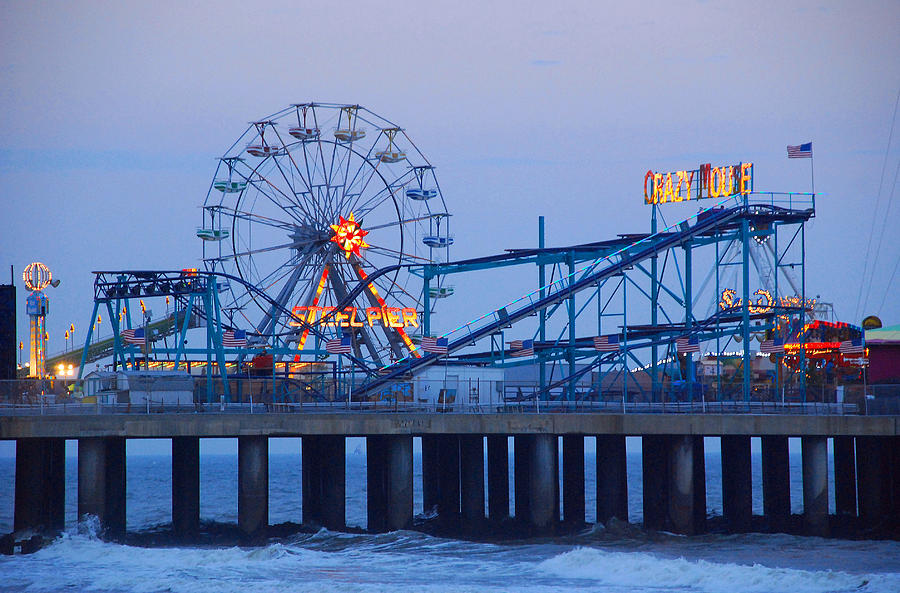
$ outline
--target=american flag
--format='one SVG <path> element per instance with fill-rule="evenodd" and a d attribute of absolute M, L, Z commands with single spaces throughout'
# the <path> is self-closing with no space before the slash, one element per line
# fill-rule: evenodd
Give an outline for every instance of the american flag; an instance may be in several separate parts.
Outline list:
<path fill-rule="evenodd" d="M 421 346 L 424 351 L 439 354 L 448 354 L 448 338 L 423 337 L 421 341 Z"/>
<path fill-rule="evenodd" d="M 759 349 L 760 353 L 782 353 L 785 351 L 784 344 L 783 340 L 779 338 L 765 340 L 760 343 L 760 347 Z"/>
<path fill-rule="evenodd" d="M 515 340 L 509 343 L 511 349 L 510 356 L 513 357 L 519 357 L 534 356 L 534 349 L 533 340 Z"/>
<path fill-rule="evenodd" d="M 794 146 L 790 145 L 787 146 L 787 154 L 788 158 L 812 158 L 812 142 Z"/>
<path fill-rule="evenodd" d="M 681 337 L 676 339 L 676 349 L 678 353 L 700 353 L 699 341 L 695 335 L 690 337 Z"/>
<path fill-rule="evenodd" d="M 350 354 L 352 349 L 351 340 L 352 339 L 348 336 L 328 340 L 326 343 L 326 352 L 333 354 Z"/>
<path fill-rule="evenodd" d="M 245 330 L 228 330 L 223 333 L 222 343 L 223 347 L 246 347 L 248 344 Z"/>
<path fill-rule="evenodd" d="M 840 352 L 843 354 L 865 354 L 865 347 L 862 339 L 854 339 L 852 340 L 842 341 L 840 347 Z"/>
<path fill-rule="evenodd" d="M 125 342 L 129 344 L 134 344 L 143 345 L 145 342 L 145 333 L 143 328 L 138 328 L 136 329 L 128 329 L 122 330 L 120 335 Z"/>
<path fill-rule="evenodd" d="M 610 335 L 598 336 L 593 338 L 593 344 L 595 349 L 601 352 L 617 351 L 619 348 L 619 336 L 614 334 Z"/>

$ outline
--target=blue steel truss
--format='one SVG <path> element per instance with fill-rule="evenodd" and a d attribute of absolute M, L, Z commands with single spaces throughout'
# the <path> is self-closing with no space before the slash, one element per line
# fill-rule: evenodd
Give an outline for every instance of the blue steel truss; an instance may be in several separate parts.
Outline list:
<path fill-rule="evenodd" d="M 660 401 L 675 379 L 686 398 L 696 397 L 696 372 L 693 356 L 677 357 L 675 342 L 680 337 L 695 337 L 703 344 L 715 343 L 719 398 L 751 400 L 753 385 L 751 338 L 773 330 L 779 318 L 797 319 L 802 328 L 808 307 L 780 304 L 778 279 L 788 268 L 801 271 L 800 294 L 789 294 L 805 305 L 805 223 L 815 216 L 815 195 L 803 193 L 755 193 L 727 198 L 682 221 L 658 229 L 659 206 L 653 204 L 650 234 L 625 235 L 613 240 L 551 249 L 543 245 L 543 219 L 540 223 L 539 246 L 499 255 L 426 266 L 422 273 L 427 300 L 429 281 L 440 276 L 526 264 L 539 266 L 539 289 L 441 335 L 448 339 L 448 353 L 459 360 L 499 365 L 522 364 L 519 360 L 509 361 L 510 352 L 496 345 L 496 337 L 517 324 L 532 330 L 537 364 L 540 368 L 540 392 L 544 398 L 563 384 L 566 399 L 576 399 L 578 382 L 589 372 L 596 374 L 595 394 L 604 389 L 604 377 L 621 390 L 624 401 L 633 392 L 651 401 Z M 699 316 L 694 313 L 694 261 L 697 253 L 715 251 L 707 279 L 715 278 L 715 295 L 720 294 L 723 268 L 734 265 L 739 268 L 740 304 Z M 754 244 L 774 243 L 772 268 L 775 272 L 775 303 L 764 312 L 754 312 L 751 260 Z M 360 392 L 372 392 L 443 360 L 443 355 L 425 354 L 420 358 L 406 357 L 356 388 Z M 721 363 L 730 344 L 740 339 L 739 388 L 723 384 Z M 622 348 L 616 353 L 600 353 L 593 349 L 592 336 L 617 333 Z M 641 325 L 630 322 L 629 315 L 635 316 L 635 301 L 647 301 L 650 315 Z M 740 262 L 723 261 L 720 245 L 739 245 Z M 490 352 L 467 353 L 482 340 L 493 335 Z M 554 338 L 548 338 L 549 321 L 562 317 L 562 331 Z M 547 377 L 547 366 L 564 369 L 564 378 Z M 426 299 L 423 323 L 425 335 L 432 334 Z M 589 319 L 589 335 L 580 335 L 576 327 Z M 775 390 L 785 387 L 781 372 L 775 379 Z M 792 235 L 786 246 L 778 238 L 785 230 Z M 621 299 L 621 308 L 610 308 L 617 296 Z M 546 283 L 547 269 L 557 280 Z M 792 258 L 799 246 L 799 260 Z"/>

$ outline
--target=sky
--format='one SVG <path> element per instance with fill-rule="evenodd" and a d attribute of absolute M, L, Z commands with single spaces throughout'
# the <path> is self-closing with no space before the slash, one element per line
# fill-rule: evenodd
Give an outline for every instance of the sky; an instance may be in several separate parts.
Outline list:
<path fill-rule="evenodd" d="M 810 191 L 810 161 L 786 159 L 785 145 L 813 141 L 817 213 L 807 230 L 807 291 L 833 303 L 838 319 L 858 324 L 865 314 L 878 314 L 887 325 L 900 323 L 897 208 L 893 207 L 900 164 L 900 130 L 893 130 L 900 79 L 900 3 L 880 2 L 352 2 L 23 2 L 0 0 L 0 266 L 0 281 L 7 282 L 10 264 L 21 288 L 21 270 L 31 261 L 44 261 L 62 284 L 48 289 L 50 352 L 62 350 L 64 330 L 73 323 L 81 340 L 91 316 L 93 270 L 198 268 L 201 251 L 195 232 L 217 160 L 250 122 L 299 101 L 358 103 L 401 125 L 435 165 L 456 237 L 453 258 L 475 257 L 536 244 L 537 217 L 546 216 L 548 245 L 577 244 L 650 229 L 642 192 L 644 172 L 694 169 L 701 163 L 755 162 L 756 190 Z M 498 272 L 499 283 L 475 274 L 455 279 L 458 295 L 443 307 L 435 323 L 446 329 L 495 308 L 536 285 L 534 269 Z M 28 337 L 24 287 L 18 293 L 19 339 Z M 693 206 L 672 208 L 672 220 L 697 212 Z"/>

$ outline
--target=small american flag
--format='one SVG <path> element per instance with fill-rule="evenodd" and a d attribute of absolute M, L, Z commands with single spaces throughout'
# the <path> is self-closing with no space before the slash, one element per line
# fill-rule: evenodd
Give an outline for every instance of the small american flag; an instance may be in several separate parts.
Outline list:
<path fill-rule="evenodd" d="M 223 347 L 246 347 L 247 345 L 246 330 L 228 330 L 223 333 L 222 343 Z"/>
<path fill-rule="evenodd" d="M 129 344 L 134 344 L 143 345 L 145 342 L 145 333 L 143 328 L 139 328 L 135 329 L 123 329 L 120 335 L 125 342 Z"/>
<path fill-rule="evenodd" d="M 440 337 L 423 337 L 421 341 L 421 346 L 424 351 L 439 354 L 448 354 L 448 339 Z"/>
<path fill-rule="evenodd" d="M 326 343 L 326 352 L 333 354 L 350 354 L 352 346 L 351 343 L 351 338 L 348 336 L 328 340 Z"/>
<path fill-rule="evenodd" d="M 812 158 L 812 142 L 794 146 L 790 145 L 787 146 L 787 154 L 788 158 Z"/>
<path fill-rule="evenodd" d="M 515 340 L 509 343 L 511 349 L 510 356 L 513 357 L 519 357 L 534 356 L 534 349 L 533 340 Z"/>
<path fill-rule="evenodd" d="M 840 352 L 843 354 L 865 354 L 865 347 L 862 339 L 854 339 L 852 340 L 842 341 L 840 347 Z"/>
<path fill-rule="evenodd" d="M 782 353 L 785 351 L 784 344 L 783 340 L 778 338 L 765 340 L 760 343 L 760 347 L 759 349 L 760 353 Z"/>
<path fill-rule="evenodd" d="M 619 336 L 614 334 L 610 335 L 598 336 L 593 338 L 593 343 L 595 350 L 603 352 L 617 351 L 619 348 Z"/>
<path fill-rule="evenodd" d="M 690 337 L 681 337 L 676 339 L 676 349 L 678 353 L 700 353 L 699 341 L 695 335 Z"/>

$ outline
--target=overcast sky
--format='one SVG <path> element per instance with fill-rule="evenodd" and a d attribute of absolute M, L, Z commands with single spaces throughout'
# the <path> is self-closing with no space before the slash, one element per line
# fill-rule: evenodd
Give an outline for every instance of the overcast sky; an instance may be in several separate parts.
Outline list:
<path fill-rule="evenodd" d="M 194 233 L 217 160 L 251 121 L 297 101 L 357 102 L 403 126 L 434 164 L 455 226 L 454 258 L 479 256 L 536 243 L 536 217 L 546 215 L 550 246 L 592 241 L 649 229 L 649 209 L 643 205 L 642 184 L 646 170 L 694 169 L 701 163 L 755 162 L 757 190 L 810 191 L 810 161 L 786 159 L 785 145 L 813 141 L 818 212 L 807 232 L 809 292 L 833 303 L 840 319 L 858 324 L 863 314 L 878 313 L 887 324 L 900 323 L 899 278 L 888 284 L 900 254 L 895 225 L 900 209 L 888 207 L 897 187 L 900 130 L 887 146 L 900 80 L 900 2 L 881 2 L 351 2 L 153 2 L 4 2 L 0 4 L 0 264 L 15 267 L 18 286 L 22 268 L 34 259 L 47 263 L 63 284 L 51 290 L 50 351 L 61 350 L 63 330 L 74 322 L 82 340 L 91 312 L 91 270 L 195 267 L 202 251 Z M 512 296 L 475 278 L 456 281 L 458 295 L 437 319 L 442 328 L 498 306 Z M 509 276 L 512 294 L 534 285 L 533 269 Z M 26 339 L 25 289 L 18 291 L 20 339 Z M 876 270 L 871 285 L 859 289 L 865 267 Z"/>

